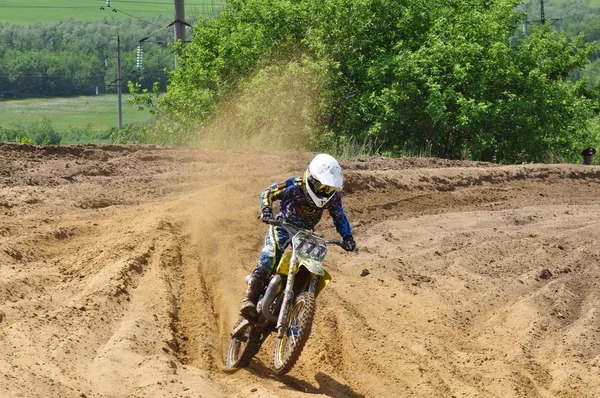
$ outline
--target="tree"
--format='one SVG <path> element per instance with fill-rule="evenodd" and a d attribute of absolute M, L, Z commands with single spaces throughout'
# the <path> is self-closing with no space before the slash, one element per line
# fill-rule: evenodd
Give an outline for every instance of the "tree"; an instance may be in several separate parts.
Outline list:
<path fill-rule="evenodd" d="M 341 136 L 377 138 L 388 150 L 397 151 L 404 146 L 426 149 L 436 156 L 459 158 L 465 149 L 478 159 L 512 162 L 519 160 L 523 151 L 533 160 L 540 160 L 549 152 L 564 156 L 572 156 L 579 141 L 584 139 L 595 102 L 581 84 L 573 84 L 566 79 L 570 71 L 586 64 L 587 58 L 596 48 L 593 44 L 584 44 L 580 36 L 569 43 L 564 36 L 544 26 L 519 42 L 513 44 L 511 37 L 521 18 L 514 10 L 519 1 L 459 1 L 399 2 L 374 0 L 370 1 L 330 1 L 319 21 L 320 29 L 313 29 L 311 43 L 319 43 L 320 57 L 328 59 L 332 76 L 328 109 L 331 121 L 327 127 Z"/>
<path fill-rule="evenodd" d="M 224 12 L 214 19 L 199 21 L 191 45 L 179 48 L 180 69 L 172 74 L 167 94 L 160 102 L 169 115 L 185 120 L 206 121 L 219 100 L 234 90 L 251 74 L 283 59 L 311 60 L 310 66 L 319 72 L 320 135 L 328 139 L 314 140 L 324 146 L 341 139 L 377 140 L 385 151 L 398 154 L 402 148 L 424 149 L 436 156 L 458 158 L 468 151 L 474 158 L 503 162 L 516 162 L 527 156 L 529 160 L 542 160 L 550 154 L 561 157 L 574 156 L 580 144 L 590 138 L 588 127 L 597 107 L 597 94 L 581 82 L 573 83 L 567 78 L 570 72 L 585 65 L 597 47 L 576 36 L 570 40 L 546 26 L 536 28 L 530 36 L 516 40 L 514 34 L 522 19 L 515 9 L 520 0 L 403 0 L 235 0 L 228 3 Z"/>
<path fill-rule="evenodd" d="M 147 46 L 144 55 L 144 64 L 142 69 L 136 68 L 136 53 L 139 40 L 148 37 L 153 41 L 167 42 L 172 40 L 172 29 L 157 29 L 157 26 L 166 26 L 171 17 L 161 17 L 148 22 L 135 20 L 76 21 L 71 19 L 58 23 L 38 23 L 25 28 L 18 25 L 0 23 L 0 96 L 4 97 L 84 95 L 94 94 L 96 86 L 105 86 L 110 93 L 116 91 L 113 83 L 116 78 L 116 59 L 117 35 L 121 35 L 122 57 L 122 65 L 125 77 L 139 82 L 142 87 L 150 88 L 156 80 L 164 91 L 168 79 L 163 69 L 173 69 L 173 57 L 166 44 L 152 44 Z"/>

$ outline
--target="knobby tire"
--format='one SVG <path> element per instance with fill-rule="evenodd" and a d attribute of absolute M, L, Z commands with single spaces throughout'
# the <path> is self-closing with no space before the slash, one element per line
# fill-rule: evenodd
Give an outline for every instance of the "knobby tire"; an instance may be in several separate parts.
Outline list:
<path fill-rule="evenodd" d="M 275 374 L 282 375 L 290 371 L 298 359 L 310 335 L 316 309 L 316 302 L 314 296 L 306 291 L 297 296 L 290 312 L 290 320 L 288 328 L 286 332 L 282 338 L 277 338 L 275 346 L 274 365 Z"/>
<path fill-rule="evenodd" d="M 237 368 L 244 368 L 248 366 L 251 360 L 259 351 L 262 343 L 262 331 L 258 328 L 254 327 L 249 323 L 244 329 L 243 333 L 239 337 L 246 338 L 245 342 L 239 338 L 231 338 L 227 349 L 225 361 L 225 366 L 230 369 Z M 233 330 L 245 319 L 240 317 L 234 326 Z"/>

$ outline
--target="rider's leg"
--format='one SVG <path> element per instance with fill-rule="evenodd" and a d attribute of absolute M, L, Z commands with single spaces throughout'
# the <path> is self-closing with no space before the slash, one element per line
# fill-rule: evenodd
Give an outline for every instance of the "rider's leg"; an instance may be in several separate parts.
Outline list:
<path fill-rule="evenodd" d="M 254 317 L 257 313 L 256 310 L 256 306 L 258 299 L 260 296 L 266 283 L 266 279 L 262 277 L 255 275 L 254 272 L 248 277 L 248 286 L 246 291 L 246 295 L 243 300 L 241 305 L 240 314 L 244 316 Z"/>
<path fill-rule="evenodd" d="M 257 266 L 249 276 L 248 281 L 248 287 L 246 291 L 246 295 L 242 302 L 240 312 L 242 316 L 254 317 L 256 314 L 256 304 L 273 270 L 274 266 L 281 257 L 283 250 L 288 243 L 288 237 L 286 233 L 278 228 L 270 226 L 265 238 L 265 244 L 261 252 Z"/>

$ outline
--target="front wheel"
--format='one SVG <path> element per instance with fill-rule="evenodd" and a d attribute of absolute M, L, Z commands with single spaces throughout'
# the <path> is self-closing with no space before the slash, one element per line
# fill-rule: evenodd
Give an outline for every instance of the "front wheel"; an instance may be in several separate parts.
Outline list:
<path fill-rule="evenodd" d="M 235 324 L 233 329 L 236 330 L 243 322 L 247 323 L 242 329 L 236 333 L 236 337 L 231 338 L 228 346 L 225 358 L 225 366 L 230 369 L 237 368 L 243 368 L 248 366 L 251 360 L 259 351 L 262 343 L 262 332 L 259 328 L 251 326 L 242 316 Z"/>
<path fill-rule="evenodd" d="M 281 375 L 289 372 L 296 362 L 300 355 L 306 342 L 309 338 L 316 309 L 316 302 L 313 294 L 307 292 L 303 292 L 297 296 L 291 309 L 289 319 L 289 325 L 282 338 L 278 338 L 275 345 L 274 368 L 276 374 Z"/>

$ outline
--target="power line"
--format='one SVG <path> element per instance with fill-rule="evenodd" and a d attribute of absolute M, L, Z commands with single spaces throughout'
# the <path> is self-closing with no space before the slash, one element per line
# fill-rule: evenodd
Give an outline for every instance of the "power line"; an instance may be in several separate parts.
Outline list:
<path fill-rule="evenodd" d="M 45 83 L 41 83 L 29 86 L 24 87 L 20 87 L 16 90 L 9 90 L 15 92 L 23 92 L 28 89 L 38 87 L 43 86 L 48 84 L 48 82 L 43 82 Z M 58 79 L 55 80 L 51 83 L 54 83 L 63 80 L 72 78 L 72 76 L 65 76 L 65 77 Z"/>
<path fill-rule="evenodd" d="M 139 20 L 153 26 L 160 28 L 160 26 L 153 23 L 142 18 L 137 17 L 124 11 L 120 9 L 113 8 L 111 7 L 114 12 L 120 12 L 131 17 L 132 18 Z M 100 9 L 104 10 L 104 6 Z"/>
<path fill-rule="evenodd" d="M 92 6 L 50 6 L 38 5 L 34 6 L 20 5 L 19 6 L 15 5 L 0 5 L 0 8 L 4 8 L 25 9 L 94 9 L 98 7 Z"/>
<path fill-rule="evenodd" d="M 25 77 L 29 78 L 34 77 L 53 78 L 74 78 L 78 76 L 74 74 L 69 74 L 51 75 L 31 73 L 21 74 L 20 73 L 19 77 Z M 89 78 L 104 77 L 106 74 L 93 74 L 89 75 L 86 75 L 85 78 Z M 144 74 L 155 75 L 164 75 L 164 72 L 144 72 Z M 8 78 L 11 76 L 6 74 L 0 74 L 0 77 L 4 78 Z M 130 75 L 135 75 L 134 73 Z"/>
<path fill-rule="evenodd" d="M 0 4 L 0 8 L 28 9 L 95 9 L 99 6 L 77 6 L 67 5 L 63 6 L 59 5 L 14 5 Z M 214 6 L 225 5 L 224 1 L 212 1 L 210 2 L 185 4 L 188 6 Z M 145 4 L 166 5 L 172 5 L 172 2 L 156 2 L 134 1 L 128 1 L 127 3 Z M 135 10 L 129 9 L 126 11 L 148 12 L 147 10 L 143 10 L 137 9 Z M 160 10 L 152 11 L 153 12 L 165 12 Z M 105 5 L 105 0 L 101 2 Z M 108 6 L 111 8 L 115 8 L 114 6 Z"/>
<path fill-rule="evenodd" d="M 171 5 L 174 3 L 170 2 L 164 2 L 144 1 L 128 1 L 125 3 L 130 4 L 134 4 L 132 3 L 139 4 L 155 4 L 159 5 L 162 4 L 167 5 Z M 186 3 L 186 5 L 193 5 L 191 6 L 200 5 L 212 5 L 216 2 L 213 1 L 209 1 L 211 2 L 197 3 Z M 225 1 L 218 2 L 224 5 Z"/>
<path fill-rule="evenodd" d="M 46 78 L 50 77 L 54 80 L 35 84 L 33 85 L 23 87 L 19 87 L 15 90 L 11 90 L 9 91 L 23 92 L 28 89 L 43 86 L 54 83 L 64 80 L 68 79 L 72 79 L 77 76 L 73 74 L 67 75 L 56 75 L 52 76 L 44 75 L 36 75 L 30 74 L 28 75 L 22 75 L 19 77 L 33 77 Z M 143 72 L 141 73 L 128 73 L 123 76 L 123 80 L 141 75 L 158 76 L 163 76 L 167 74 L 163 72 Z M 105 74 L 95 74 L 86 76 L 86 79 L 90 78 L 105 78 Z M 0 77 L 8 77 L 8 75 L 0 75 Z M 105 85 L 103 82 L 101 85 Z"/>

